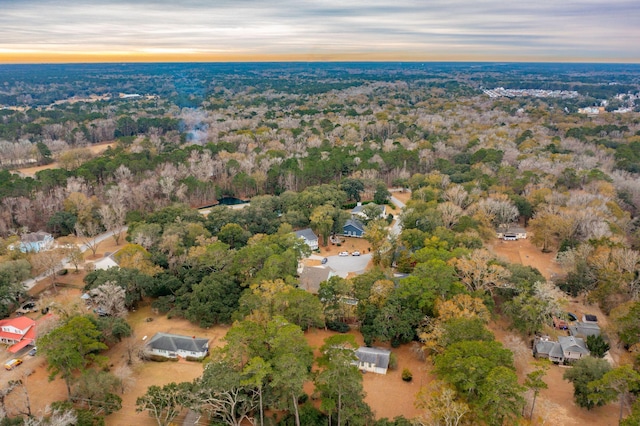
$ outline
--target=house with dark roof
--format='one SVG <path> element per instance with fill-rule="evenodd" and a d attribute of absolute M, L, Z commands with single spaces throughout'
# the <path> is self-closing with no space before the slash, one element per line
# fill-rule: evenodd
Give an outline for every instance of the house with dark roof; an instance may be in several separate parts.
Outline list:
<path fill-rule="evenodd" d="M 364 228 L 364 224 L 358 220 L 354 219 L 348 219 L 345 224 L 343 228 L 343 235 L 350 237 L 359 237 L 359 238 L 363 237 L 365 232 Z"/>
<path fill-rule="evenodd" d="M 360 370 L 377 373 L 378 374 L 386 374 L 389 366 L 391 351 L 383 348 L 369 347 L 359 347 L 355 352 L 357 359 L 357 365 Z"/>
<path fill-rule="evenodd" d="M 204 358 L 208 352 L 209 339 L 205 338 L 200 338 L 158 332 L 147 343 L 146 348 L 148 354 L 173 359 L 180 357 L 185 358 Z"/>
<path fill-rule="evenodd" d="M 307 245 L 313 250 L 317 250 L 319 247 L 318 238 L 311 228 L 307 228 L 301 230 L 295 231 L 295 235 L 299 238 L 302 238 Z"/>
<path fill-rule="evenodd" d="M 335 271 L 330 267 L 325 265 L 317 266 L 307 266 L 305 265 L 300 273 L 299 278 L 300 283 L 299 287 L 313 294 L 317 294 L 321 283 L 330 279 L 331 277 L 336 275 Z"/>
<path fill-rule="evenodd" d="M 34 344 L 36 336 L 36 324 L 34 320 L 25 316 L 22 316 L 14 318 L 9 318 L 0 320 L 0 343 L 9 345 L 8 352 L 15 353 L 26 346 Z"/>
<path fill-rule="evenodd" d="M 591 322 L 582 322 L 578 321 L 573 324 L 569 326 L 569 332 L 571 336 L 580 337 L 585 339 L 589 336 L 597 336 L 601 334 L 601 330 L 597 323 Z"/>
<path fill-rule="evenodd" d="M 41 251 L 45 251 L 51 249 L 54 243 L 54 239 L 52 235 L 43 231 L 37 231 L 39 232 L 30 233 L 22 235 L 19 247 L 19 250 L 24 253 L 37 253 Z"/>

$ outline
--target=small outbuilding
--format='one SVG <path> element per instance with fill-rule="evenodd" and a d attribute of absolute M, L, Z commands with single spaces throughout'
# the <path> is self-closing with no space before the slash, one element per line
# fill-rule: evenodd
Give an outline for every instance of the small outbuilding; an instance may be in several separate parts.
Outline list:
<path fill-rule="evenodd" d="M 373 372 L 379 374 L 386 374 L 389 366 L 391 351 L 387 349 L 374 347 L 361 347 L 356 350 L 355 354 L 358 359 L 358 368 L 364 371 Z"/>
<path fill-rule="evenodd" d="M 200 359 L 204 358 L 208 352 L 209 339 L 205 338 L 200 338 L 158 332 L 147 343 L 147 350 L 148 354 L 170 359 L 174 359 L 179 357 L 183 358 Z"/>

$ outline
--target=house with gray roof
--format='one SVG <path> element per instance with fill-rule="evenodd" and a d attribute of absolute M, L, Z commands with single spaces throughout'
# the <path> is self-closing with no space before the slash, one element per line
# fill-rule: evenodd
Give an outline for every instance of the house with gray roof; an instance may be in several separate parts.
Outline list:
<path fill-rule="evenodd" d="M 363 237 L 365 232 L 364 228 L 364 224 L 358 220 L 352 219 L 348 219 L 345 224 L 343 228 L 343 235 L 350 237 Z"/>
<path fill-rule="evenodd" d="M 391 351 L 387 349 L 374 347 L 359 347 L 355 352 L 357 359 L 357 365 L 360 370 L 377 373 L 378 374 L 386 374 L 389 366 Z"/>
<path fill-rule="evenodd" d="M 373 203 L 363 204 L 359 201 L 356 206 L 351 210 L 351 215 L 353 219 L 358 220 L 371 220 L 380 218 L 384 219 L 386 216 L 386 205 L 380 205 Z M 376 207 L 378 211 L 378 217 L 368 217 L 366 213 L 365 206 L 369 206 Z"/>
<path fill-rule="evenodd" d="M 585 342 L 582 338 L 578 338 L 571 336 L 559 336 L 557 342 L 551 341 L 548 336 L 539 337 L 534 341 L 533 352 L 535 358 L 546 358 L 555 363 L 562 363 L 574 361 L 582 358 L 590 354 Z"/>
<path fill-rule="evenodd" d="M 328 280 L 333 276 L 337 275 L 335 271 L 330 267 L 325 265 L 319 266 L 307 266 L 305 265 L 300 273 L 299 278 L 300 283 L 299 287 L 313 294 L 317 294 L 321 283 Z"/>
<path fill-rule="evenodd" d="M 198 338 L 194 336 L 185 336 L 158 332 L 147 343 L 146 348 L 148 354 L 173 359 L 180 357 L 185 358 L 193 358 L 200 359 L 205 357 L 208 352 L 209 339 L 205 338 Z"/>
<path fill-rule="evenodd" d="M 562 349 L 563 354 L 566 361 L 573 361 L 588 356 L 590 352 L 587 347 L 584 339 L 572 336 L 559 336 L 558 341 Z"/>
<path fill-rule="evenodd" d="M 318 250 L 319 247 L 318 238 L 311 228 L 307 228 L 301 230 L 295 231 L 295 235 L 299 238 L 302 238 L 307 245 L 313 250 Z"/>
<path fill-rule="evenodd" d="M 580 337 L 585 339 L 589 336 L 597 336 L 601 334 L 601 330 L 597 323 L 589 322 L 582 322 L 578 321 L 573 324 L 569 326 L 569 332 L 571 336 Z"/>

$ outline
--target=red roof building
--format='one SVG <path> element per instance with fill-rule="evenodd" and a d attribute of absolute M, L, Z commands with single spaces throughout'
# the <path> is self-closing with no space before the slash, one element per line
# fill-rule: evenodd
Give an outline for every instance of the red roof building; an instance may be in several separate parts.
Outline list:
<path fill-rule="evenodd" d="M 11 318 L 0 320 L 0 342 L 9 345 L 9 352 L 14 353 L 35 341 L 36 333 L 35 321 L 22 315 L 21 317 Z"/>

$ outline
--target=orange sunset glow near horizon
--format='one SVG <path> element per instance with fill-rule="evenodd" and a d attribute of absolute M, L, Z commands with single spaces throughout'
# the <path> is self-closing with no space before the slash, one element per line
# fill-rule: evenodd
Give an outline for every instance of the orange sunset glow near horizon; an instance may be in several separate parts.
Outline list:
<path fill-rule="evenodd" d="M 383 1 L 301 1 L 284 0 L 276 3 L 253 0 L 221 0 L 214 2 L 186 0 L 176 4 L 167 0 L 144 0 L 133 2 L 118 0 L 80 0 L 66 4 L 49 0 L 4 0 L 0 17 L 0 63 L 139 62 L 285 62 L 394 61 L 605 62 L 640 63 L 640 30 L 634 19 L 640 15 L 640 2 L 625 0 L 556 2 L 548 0 L 532 3 L 499 1 L 439 0 L 416 2 L 411 0 Z"/>

